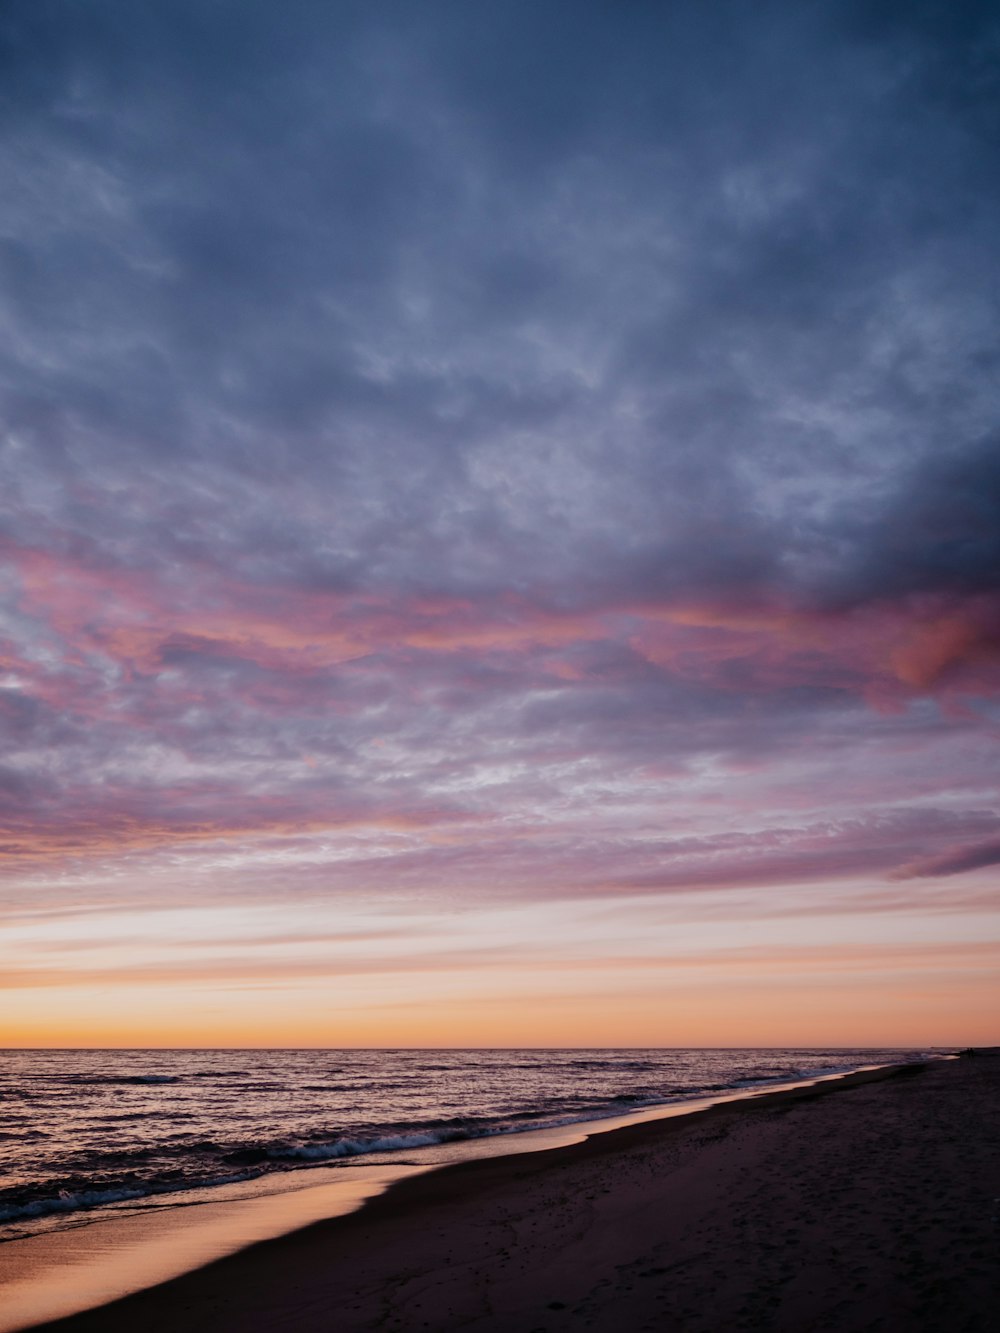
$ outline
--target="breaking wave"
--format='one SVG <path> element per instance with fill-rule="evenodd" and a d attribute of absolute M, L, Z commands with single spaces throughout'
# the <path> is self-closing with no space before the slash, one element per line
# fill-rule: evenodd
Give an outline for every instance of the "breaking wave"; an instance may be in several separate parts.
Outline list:
<path fill-rule="evenodd" d="M 555 1128 L 728 1093 L 752 1092 L 775 1084 L 838 1074 L 866 1065 L 926 1058 L 929 1052 L 871 1051 L 652 1051 L 262 1052 L 244 1067 L 222 1052 L 123 1053 L 113 1052 L 11 1052 L 0 1070 L 0 1097 L 8 1101 L 0 1176 L 0 1224 L 29 1225 L 33 1219 L 56 1218 L 144 1199 L 371 1156 L 411 1152 L 464 1141 Z"/>

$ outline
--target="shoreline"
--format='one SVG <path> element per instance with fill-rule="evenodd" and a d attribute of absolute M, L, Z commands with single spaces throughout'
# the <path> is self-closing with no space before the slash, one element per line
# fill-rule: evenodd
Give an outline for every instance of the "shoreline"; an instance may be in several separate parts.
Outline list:
<path fill-rule="evenodd" d="M 307 1182 L 291 1184 L 300 1173 L 318 1176 L 330 1168 L 380 1166 L 415 1157 L 440 1168 L 454 1159 L 540 1149 L 529 1146 L 546 1138 L 605 1132 L 631 1123 L 691 1113 L 720 1102 L 744 1099 L 790 1088 L 843 1078 L 849 1074 L 887 1067 L 894 1062 L 803 1072 L 796 1078 L 779 1077 L 679 1096 L 659 1101 L 645 1101 L 627 1108 L 609 1104 L 588 1114 L 568 1114 L 544 1121 L 456 1137 L 434 1138 L 433 1133 L 415 1126 L 412 1140 L 385 1149 L 376 1142 L 310 1161 L 287 1162 L 268 1170 L 200 1180 L 113 1196 L 65 1209 L 56 1198 L 43 1199 L 37 1212 L 29 1202 L 23 1214 L 0 1215 L 0 1245 L 35 1238 L 60 1222 L 67 1228 L 99 1221 L 120 1205 L 129 1208 L 185 1206 L 189 1195 L 207 1201 L 225 1198 L 227 1191 L 261 1190 L 268 1193 L 307 1188 Z M 902 1063 L 955 1058 L 955 1052 L 940 1050 Z M 40 1224 L 40 1229 L 4 1236 L 3 1229 Z M 517 1147 L 504 1146 L 513 1138 L 519 1142 Z"/>
<path fill-rule="evenodd" d="M 787 1116 L 790 1112 L 812 1114 L 832 1093 L 917 1080 L 938 1066 L 954 1066 L 965 1062 L 943 1059 L 926 1064 L 893 1065 L 809 1081 L 791 1088 L 761 1090 L 711 1102 L 703 1107 L 676 1106 L 670 1112 L 607 1127 L 596 1121 L 570 1127 L 578 1132 L 573 1142 L 532 1149 L 516 1142 L 503 1154 L 419 1168 L 345 1216 L 329 1217 L 256 1243 L 157 1285 L 49 1324 L 21 1323 L 19 1327 L 99 1330 L 124 1328 L 134 1317 L 151 1328 L 169 1328 L 182 1301 L 186 1326 L 192 1328 L 205 1292 L 216 1292 L 206 1307 L 214 1312 L 204 1327 L 218 1329 L 283 1327 L 281 1281 L 272 1281 L 265 1299 L 255 1302 L 252 1310 L 237 1310 L 225 1293 L 244 1288 L 249 1273 L 256 1277 L 259 1267 L 283 1269 L 287 1263 L 297 1266 L 296 1255 L 320 1246 L 338 1250 L 374 1228 L 376 1249 L 386 1244 L 376 1236 L 391 1232 L 397 1246 L 404 1243 L 406 1229 L 420 1228 L 428 1216 L 438 1217 L 442 1209 L 461 1208 L 476 1214 L 478 1202 L 507 1191 L 513 1197 L 547 1179 L 617 1161 L 627 1164 L 634 1157 L 716 1133 L 726 1135 L 742 1124 Z M 356 1323 L 340 1323 L 337 1328 L 368 1328 L 363 1312 Z M 300 1313 L 289 1327 L 313 1328 Z M 383 1257 L 389 1262 L 394 1249 L 391 1244 Z"/>
<path fill-rule="evenodd" d="M 54 1230 L 90 1224 L 117 1210 L 188 1203 L 192 1195 L 204 1201 L 260 1189 L 266 1192 L 302 1188 L 302 1184 L 281 1184 L 303 1171 L 318 1177 L 327 1168 L 400 1161 L 413 1157 L 439 1165 L 454 1157 L 493 1155 L 494 1146 L 516 1136 L 525 1146 L 495 1151 L 525 1151 L 542 1136 L 598 1132 L 642 1119 L 688 1113 L 721 1100 L 744 1098 L 893 1064 L 955 1057 L 955 1048 L 860 1051 L 854 1048 L 824 1050 L 828 1064 L 812 1069 L 800 1068 L 732 1081 L 672 1088 L 659 1098 L 623 1096 L 597 1102 L 582 1111 L 569 1105 L 540 1113 L 537 1120 L 517 1115 L 507 1124 L 501 1114 L 496 1125 L 462 1131 L 459 1117 L 423 1126 L 418 1118 L 407 1128 L 393 1122 L 382 1139 L 368 1127 L 334 1132 L 333 1141 L 298 1147 L 295 1141 L 267 1144 L 247 1143 L 258 1156 L 243 1170 L 236 1153 L 159 1177 L 88 1181 L 81 1176 L 57 1193 L 50 1181 L 48 1194 L 34 1194 L 27 1176 L 21 1195 L 0 1202 L 0 1247 Z M 178 1074 L 112 1075 L 109 1079 L 83 1077 L 83 1083 L 184 1084 L 190 1070 Z M 168 1055 L 247 1055 L 249 1051 L 192 1051 L 164 1047 Z M 707 1048 L 702 1054 L 767 1054 L 767 1048 L 751 1051 L 735 1048 Z M 846 1053 L 876 1057 L 863 1064 L 828 1059 Z M 124 1141 L 118 1146 L 121 1156 L 149 1144 Z M 128 1056 L 157 1056 L 161 1049 L 126 1049 Z M 11 1048 L 15 1054 L 47 1054 L 49 1048 Z M 83 1053 L 116 1056 L 117 1049 L 94 1048 Z M 78 1056 L 81 1051 L 50 1048 L 56 1055 Z M 605 1054 L 604 1048 L 578 1048 L 588 1056 Z M 799 1052 L 773 1047 L 775 1054 L 790 1057 Z M 122 1120 L 140 1119 L 151 1112 L 145 1109 Z M 212 1077 L 212 1071 L 195 1070 L 195 1078 Z M 275 1049 L 276 1055 L 298 1054 L 298 1050 Z M 21 1164 L 29 1173 L 38 1166 L 29 1160 Z M 543 1054 L 572 1055 L 573 1050 L 549 1052 Z M 616 1057 L 633 1053 L 615 1048 Z M 637 1048 L 635 1054 L 645 1056 L 651 1053 Z M 689 1054 L 688 1048 L 676 1048 L 681 1055 Z M 378 1053 L 363 1047 L 362 1055 Z M 657 1055 L 673 1048 L 656 1048 Z M 49 1172 L 58 1174 L 58 1163 Z"/>
<path fill-rule="evenodd" d="M 14 1333 L 109 1306 L 132 1295 L 165 1285 L 234 1255 L 322 1223 L 352 1216 L 383 1194 L 391 1194 L 411 1176 L 579 1147 L 590 1139 L 700 1114 L 712 1109 L 813 1088 L 916 1066 L 912 1061 L 899 1065 L 876 1065 L 816 1074 L 797 1080 L 710 1094 L 587 1119 L 573 1119 L 542 1127 L 307 1167 L 218 1186 L 191 1188 L 69 1215 L 64 1225 L 4 1241 L 0 1246 L 0 1333 Z"/>

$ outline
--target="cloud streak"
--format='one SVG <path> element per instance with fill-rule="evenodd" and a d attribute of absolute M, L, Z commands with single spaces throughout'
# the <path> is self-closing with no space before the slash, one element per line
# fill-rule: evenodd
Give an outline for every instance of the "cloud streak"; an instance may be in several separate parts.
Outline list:
<path fill-rule="evenodd" d="M 994 840 L 967 846 L 953 847 L 938 855 L 919 859 L 901 868 L 894 877 L 900 879 L 947 877 L 1000 864 L 1000 840 Z"/>

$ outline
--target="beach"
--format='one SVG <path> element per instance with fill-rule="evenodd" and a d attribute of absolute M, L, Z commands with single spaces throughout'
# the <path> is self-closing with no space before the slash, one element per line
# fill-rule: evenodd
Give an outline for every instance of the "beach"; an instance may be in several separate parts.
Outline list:
<path fill-rule="evenodd" d="M 986 1055 L 895 1070 L 874 1071 L 805 1089 L 768 1094 L 685 1116 L 616 1129 L 569 1147 L 456 1165 L 404 1180 L 356 1212 L 258 1245 L 125 1300 L 44 1326 L 60 1333 L 195 1330 L 238 1333 L 472 1329 L 502 1333 L 559 1333 L 559 1329 L 720 1331 L 732 1329 L 817 1330 L 933 1330 L 975 1333 L 993 1328 L 1000 1303 L 1000 1117 L 1000 1059 Z"/>

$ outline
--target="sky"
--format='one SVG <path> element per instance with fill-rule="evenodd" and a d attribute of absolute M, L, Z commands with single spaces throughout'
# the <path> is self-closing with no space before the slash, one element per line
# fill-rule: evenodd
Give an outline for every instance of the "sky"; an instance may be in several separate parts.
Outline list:
<path fill-rule="evenodd" d="M 363 0 L 7 0 L 0 13 L 0 845 L 0 1045 L 959 1045 L 1000 1040 L 1000 311 L 1000 18 L 994 5 L 953 0 L 503 0 Z"/>

